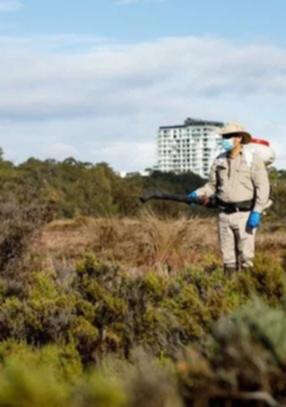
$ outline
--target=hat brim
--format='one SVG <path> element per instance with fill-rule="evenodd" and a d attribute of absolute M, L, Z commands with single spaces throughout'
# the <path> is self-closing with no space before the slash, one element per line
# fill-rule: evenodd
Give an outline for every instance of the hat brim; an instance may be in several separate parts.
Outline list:
<path fill-rule="evenodd" d="M 238 135 L 242 136 L 242 142 L 243 144 L 247 144 L 251 142 L 252 137 L 248 132 L 242 131 L 236 131 L 232 132 L 226 132 L 228 133 L 221 132 L 221 135 L 222 137 L 228 135 L 234 135 L 232 136 Z"/>

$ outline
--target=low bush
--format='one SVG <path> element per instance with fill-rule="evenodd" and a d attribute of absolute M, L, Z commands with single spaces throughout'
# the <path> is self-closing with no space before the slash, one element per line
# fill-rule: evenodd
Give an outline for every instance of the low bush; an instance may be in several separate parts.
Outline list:
<path fill-rule="evenodd" d="M 259 401 L 263 405 L 284 405 L 286 392 L 285 378 L 286 364 L 286 331 L 285 326 L 286 308 L 284 303 L 275 308 L 269 306 L 257 299 L 255 299 L 227 318 L 222 318 L 214 325 L 208 338 L 198 346 L 186 349 L 184 355 L 177 365 L 183 393 L 188 401 L 194 400 L 204 402 L 214 400 L 226 400 L 240 402 L 247 399 L 247 405 L 252 406 Z"/>
<path fill-rule="evenodd" d="M 236 275 L 229 280 L 220 268 L 200 268 L 196 266 L 190 267 L 178 273 L 169 273 L 159 274 L 152 271 L 142 274 L 129 274 L 116 264 L 100 262 L 93 254 L 86 254 L 70 274 L 68 280 L 64 279 L 60 271 L 44 271 L 30 273 L 25 291 L 9 286 L 9 278 L 1 279 L 0 302 L 0 341 L 15 340 L 38 346 L 50 344 L 74 344 L 84 365 L 97 365 L 105 355 L 112 353 L 127 359 L 134 347 L 142 346 L 155 356 L 162 355 L 174 358 L 179 348 L 191 342 L 201 341 L 209 332 L 214 322 L 223 315 L 228 314 L 247 302 L 250 296 L 257 295 L 270 305 L 278 305 L 285 293 L 283 271 L 280 263 L 270 263 L 262 256 L 258 256 L 256 266 L 253 271 Z"/>
<path fill-rule="evenodd" d="M 161 354 L 156 357 L 140 348 L 131 350 L 128 359 L 121 357 L 117 354 L 107 354 L 89 370 L 83 370 L 79 353 L 74 345 L 45 345 L 40 347 L 13 340 L 3 341 L 0 346 L 0 406 L 30 407 L 43 406 L 81 407 L 85 406 L 108 407 L 180 407 L 192 405 L 210 406 L 241 405 L 250 406 L 281 406 L 285 404 L 286 398 L 285 374 L 286 366 L 286 326 L 286 306 L 283 300 L 279 306 L 271 307 L 257 297 L 227 316 L 223 316 L 211 325 L 209 332 L 198 342 L 181 348 L 173 360 Z"/>

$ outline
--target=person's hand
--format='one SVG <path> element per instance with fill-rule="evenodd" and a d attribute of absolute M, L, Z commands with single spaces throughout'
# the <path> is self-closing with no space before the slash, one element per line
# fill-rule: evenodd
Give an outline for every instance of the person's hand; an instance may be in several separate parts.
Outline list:
<path fill-rule="evenodd" d="M 198 195 L 197 195 L 196 191 L 191 192 L 189 195 L 188 193 L 188 198 L 190 203 L 198 203 L 199 199 Z"/>
<path fill-rule="evenodd" d="M 251 229 L 251 230 L 255 228 L 259 227 L 259 226 L 261 222 L 261 214 L 259 212 L 253 211 L 252 211 L 249 216 L 246 227 L 248 228 L 246 229 Z"/>
<path fill-rule="evenodd" d="M 208 207 L 208 206 L 210 203 L 210 198 L 206 195 L 202 195 L 204 196 L 200 196 L 198 199 L 198 203 L 203 206 Z"/>

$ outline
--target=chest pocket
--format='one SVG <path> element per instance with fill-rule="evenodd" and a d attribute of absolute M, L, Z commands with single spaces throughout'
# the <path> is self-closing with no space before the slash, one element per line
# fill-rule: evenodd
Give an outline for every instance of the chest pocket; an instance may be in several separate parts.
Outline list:
<path fill-rule="evenodd" d="M 243 181 L 247 180 L 248 182 L 250 181 L 252 176 L 251 165 L 248 161 L 244 159 L 241 163 L 238 172 L 238 176 L 241 181 Z"/>

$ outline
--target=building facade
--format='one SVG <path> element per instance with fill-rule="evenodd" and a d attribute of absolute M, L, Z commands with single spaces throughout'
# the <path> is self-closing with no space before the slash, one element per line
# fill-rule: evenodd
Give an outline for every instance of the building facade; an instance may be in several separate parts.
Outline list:
<path fill-rule="evenodd" d="M 224 123 L 220 122 L 200 120 L 187 118 L 183 125 L 161 126 L 158 131 L 157 140 L 157 163 L 155 169 L 165 172 L 172 172 L 179 173 L 191 171 L 199 175 L 204 178 L 207 178 L 209 174 L 211 163 L 221 150 L 221 137 L 218 136 L 218 129 L 223 127 Z"/>

